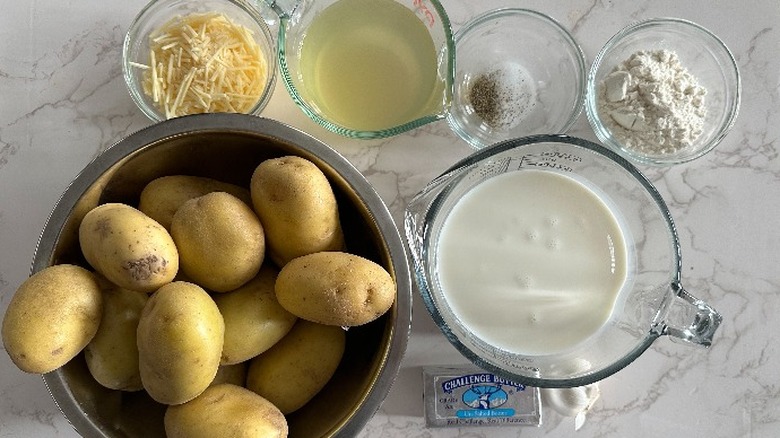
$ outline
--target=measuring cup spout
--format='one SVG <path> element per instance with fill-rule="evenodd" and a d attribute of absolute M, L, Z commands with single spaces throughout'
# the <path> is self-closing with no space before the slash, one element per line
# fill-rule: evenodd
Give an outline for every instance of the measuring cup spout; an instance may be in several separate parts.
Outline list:
<path fill-rule="evenodd" d="M 671 286 L 674 293 L 669 304 L 669 309 L 662 332 L 670 336 L 671 340 L 679 340 L 696 345 L 707 347 L 711 346 L 713 336 L 722 321 L 722 316 L 709 305 L 686 291 L 680 283 L 676 282 Z"/>

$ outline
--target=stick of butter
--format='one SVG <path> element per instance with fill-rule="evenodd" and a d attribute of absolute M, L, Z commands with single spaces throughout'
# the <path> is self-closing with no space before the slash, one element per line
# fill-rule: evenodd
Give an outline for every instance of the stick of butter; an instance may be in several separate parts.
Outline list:
<path fill-rule="evenodd" d="M 540 426 L 542 422 L 540 389 L 512 382 L 473 366 L 460 367 L 423 367 L 423 392 L 426 422 L 427 427 L 503 426 Z"/>

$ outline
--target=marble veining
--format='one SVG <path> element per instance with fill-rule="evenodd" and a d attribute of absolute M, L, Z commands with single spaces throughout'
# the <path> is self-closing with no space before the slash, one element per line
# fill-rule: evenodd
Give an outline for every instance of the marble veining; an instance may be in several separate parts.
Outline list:
<path fill-rule="evenodd" d="M 683 255 L 683 281 L 686 288 L 721 312 L 725 318 L 709 351 L 661 339 L 626 369 L 600 383 L 601 395 L 575 436 L 574 420 L 546 410 L 542 427 L 428 429 L 423 425 L 422 366 L 466 363 L 464 358 L 442 337 L 419 297 L 415 296 L 412 335 L 398 378 L 379 411 L 359 435 L 364 438 L 404 438 L 615 437 L 780 437 L 780 344 L 775 333 L 780 332 L 780 236 L 776 223 L 780 212 L 780 142 L 780 7 L 775 0 L 745 2 L 672 0 L 618 2 L 607 0 L 530 0 L 520 3 L 508 0 L 442 0 L 455 31 L 475 15 L 500 6 L 525 7 L 547 13 L 571 30 L 590 62 L 609 37 L 633 20 L 663 16 L 685 17 L 710 29 L 726 42 L 738 63 L 743 81 L 742 108 L 732 131 L 714 151 L 694 162 L 670 168 L 641 168 L 663 195 L 677 224 Z M 114 142 L 150 124 L 132 102 L 125 89 L 121 69 L 121 46 L 125 31 L 145 0 L 113 3 L 85 0 L 58 2 L 6 2 L 0 15 L 0 288 L 0 311 L 4 311 L 14 291 L 28 274 L 38 236 L 54 203 L 80 169 Z M 326 131 L 304 117 L 279 83 L 264 116 L 291 124 L 332 145 L 365 174 L 401 225 L 406 203 L 432 179 L 473 150 L 454 135 L 444 119 L 394 138 L 369 141 L 348 140 Z M 22 374 L 3 352 L 0 356 L 0 437 L 73 437 L 78 436 L 57 409 L 40 377 Z M 594 136 L 583 113 L 569 134 L 593 140 Z"/>

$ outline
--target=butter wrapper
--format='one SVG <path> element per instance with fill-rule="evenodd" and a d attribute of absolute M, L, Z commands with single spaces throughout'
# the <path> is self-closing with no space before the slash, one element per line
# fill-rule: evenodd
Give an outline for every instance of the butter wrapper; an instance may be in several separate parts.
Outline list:
<path fill-rule="evenodd" d="M 542 421 L 540 392 L 538 388 L 515 383 L 473 366 L 461 367 L 423 367 L 424 388 L 423 392 L 426 423 L 427 427 L 509 426 L 540 426 Z"/>

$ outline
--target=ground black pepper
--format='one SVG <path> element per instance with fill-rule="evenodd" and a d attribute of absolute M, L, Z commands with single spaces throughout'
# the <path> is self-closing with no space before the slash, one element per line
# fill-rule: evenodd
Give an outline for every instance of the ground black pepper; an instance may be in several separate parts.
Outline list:
<path fill-rule="evenodd" d="M 470 90 L 470 101 L 476 114 L 488 124 L 492 126 L 496 123 L 499 110 L 498 103 L 499 95 L 497 82 L 488 75 L 483 74 L 476 78 Z"/>
<path fill-rule="evenodd" d="M 475 113 L 488 125 L 493 129 L 508 130 L 518 125 L 534 105 L 534 94 L 524 70 L 516 70 L 497 69 L 477 76 L 473 81 L 469 89 L 469 101 Z"/>

